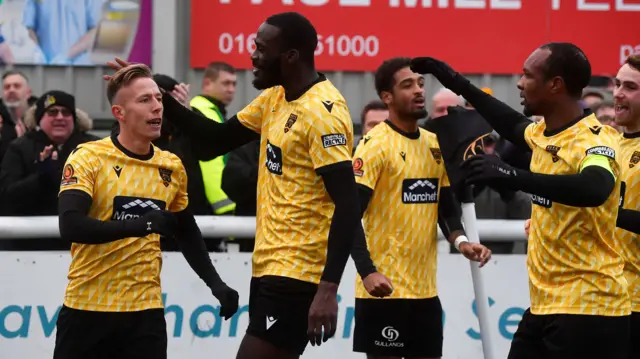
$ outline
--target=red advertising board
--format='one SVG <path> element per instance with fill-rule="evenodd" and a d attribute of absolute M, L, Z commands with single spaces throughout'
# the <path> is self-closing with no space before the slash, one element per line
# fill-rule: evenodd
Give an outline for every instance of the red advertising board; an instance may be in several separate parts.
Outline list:
<path fill-rule="evenodd" d="M 442 59 L 461 72 L 470 73 L 512 74 L 521 72 L 522 65 L 532 50 L 549 41 L 573 42 L 584 50 L 591 62 L 594 74 L 615 74 L 620 65 L 629 54 L 640 54 L 640 0 L 192 0 L 191 45 L 191 67 L 202 68 L 212 61 L 225 61 L 238 68 L 251 69 L 250 54 L 254 47 L 253 41 L 257 28 L 271 14 L 294 10 L 309 18 L 318 31 L 319 43 L 316 52 L 316 64 L 320 70 L 373 71 L 385 59 L 397 56 L 430 56 Z"/>

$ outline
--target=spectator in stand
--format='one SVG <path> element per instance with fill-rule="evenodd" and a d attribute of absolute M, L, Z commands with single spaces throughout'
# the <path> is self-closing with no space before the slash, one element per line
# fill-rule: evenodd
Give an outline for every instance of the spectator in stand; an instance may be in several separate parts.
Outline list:
<path fill-rule="evenodd" d="M 615 112 L 614 105 L 613 101 L 605 100 L 598 104 L 593 108 L 593 112 L 601 123 L 601 124 L 610 126 L 614 128 L 620 132 L 622 132 L 622 128 L 616 124 L 614 120 L 615 116 Z"/>
<path fill-rule="evenodd" d="M 450 90 L 445 88 L 439 89 L 432 98 L 432 110 L 430 116 L 431 120 L 448 114 L 448 107 L 463 106 L 464 104 L 464 99 L 456 94 Z"/>
<path fill-rule="evenodd" d="M 72 151 L 80 144 L 98 139 L 85 132 L 92 128 L 92 121 L 87 114 L 75 107 L 75 97 L 62 91 L 50 91 L 39 98 L 34 106 L 25 114 L 25 123 L 37 128 L 12 142 L 3 158 L 0 173 L 0 203 L 4 204 L 4 215 L 20 216 L 57 215 L 57 200 L 64 163 Z"/>
<path fill-rule="evenodd" d="M 592 109 L 596 106 L 601 102 L 605 100 L 611 100 L 612 96 L 606 90 L 598 88 L 592 87 L 588 87 L 583 90 L 582 98 L 582 102 L 584 106 Z"/>
<path fill-rule="evenodd" d="M 380 123 L 386 120 L 389 116 L 389 112 L 385 105 L 382 101 L 378 100 L 374 100 L 365 105 L 361 114 L 362 134 L 364 137 L 369 131 Z"/>
<path fill-rule="evenodd" d="M 388 119 L 389 113 L 384 103 L 379 100 L 373 100 L 365 105 L 361 113 L 361 131 L 362 131 L 360 136 L 354 136 L 354 154 L 358 144 L 363 137 L 373 128 L 380 123 L 387 119 Z"/>
<path fill-rule="evenodd" d="M 3 92 L 0 101 L 0 162 L 11 142 L 15 139 L 24 135 L 27 130 L 22 120 L 25 113 L 30 106 L 34 104 L 37 98 L 33 96 L 29 86 L 27 77 L 21 72 L 12 70 L 4 73 L 2 79 Z"/>

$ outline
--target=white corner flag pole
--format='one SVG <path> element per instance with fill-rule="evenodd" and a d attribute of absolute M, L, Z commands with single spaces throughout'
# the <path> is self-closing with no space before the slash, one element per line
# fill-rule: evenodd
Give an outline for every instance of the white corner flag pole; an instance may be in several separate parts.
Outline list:
<path fill-rule="evenodd" d="M 494 352 L 493 342 L 491 338 L 491 334 L 489 322 L 489 311 L 488 298 L 482 278 L 481 270 L 478 263 L 470 261 L 470 264 L 476 304 L 482 344 L 484 359 L 496 359 Z M 465 232 L 467 237 L 471 243 L 480 243 L 474 202 L 472 201 L 469 203 L 461 203 L 463 221 L 465 228 Z"/>

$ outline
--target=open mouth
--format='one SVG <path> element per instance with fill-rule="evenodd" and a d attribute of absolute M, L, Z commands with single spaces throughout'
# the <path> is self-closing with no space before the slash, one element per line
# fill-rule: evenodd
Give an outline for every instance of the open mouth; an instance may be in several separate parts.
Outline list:
<path fill-rule="evenodd" d="M 628 111 L 628 107 L 624 105 L 616 104 L 614 107 L 616 117 L 617 116 L 622 115 L 626 113 Z"/>
<path fill-rule="evenodd" d="M 147 124 L 153 127 L 160 127 L 162 122 L 162 119 L 160 118 L 155 118 L 150 120 L 149 121 L 148 119 Z"/>
<path fill-rule="evenodd" d="M 420 107 L 424 107 L 425 105 L 425 99 L 423 98 L 417 98 L 412 101 L 412 102 L 415 106 Z"/>

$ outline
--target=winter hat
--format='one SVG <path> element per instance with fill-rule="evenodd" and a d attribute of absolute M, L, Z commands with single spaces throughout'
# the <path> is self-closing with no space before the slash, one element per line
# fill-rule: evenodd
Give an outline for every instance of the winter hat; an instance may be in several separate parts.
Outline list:
<path fill-rule="evenodd" d="M 36 103 L 36 111 L 35 116 L 38 126 L 40 121 L 48 109 L 53 106 L 60 106 L 65 108 L 69 110 L 72 114 L 75 120 L 76 114 L 75 100 L 74 96 L 62 91 L 53 90 L 46 93 L 39 98 Z"/>

